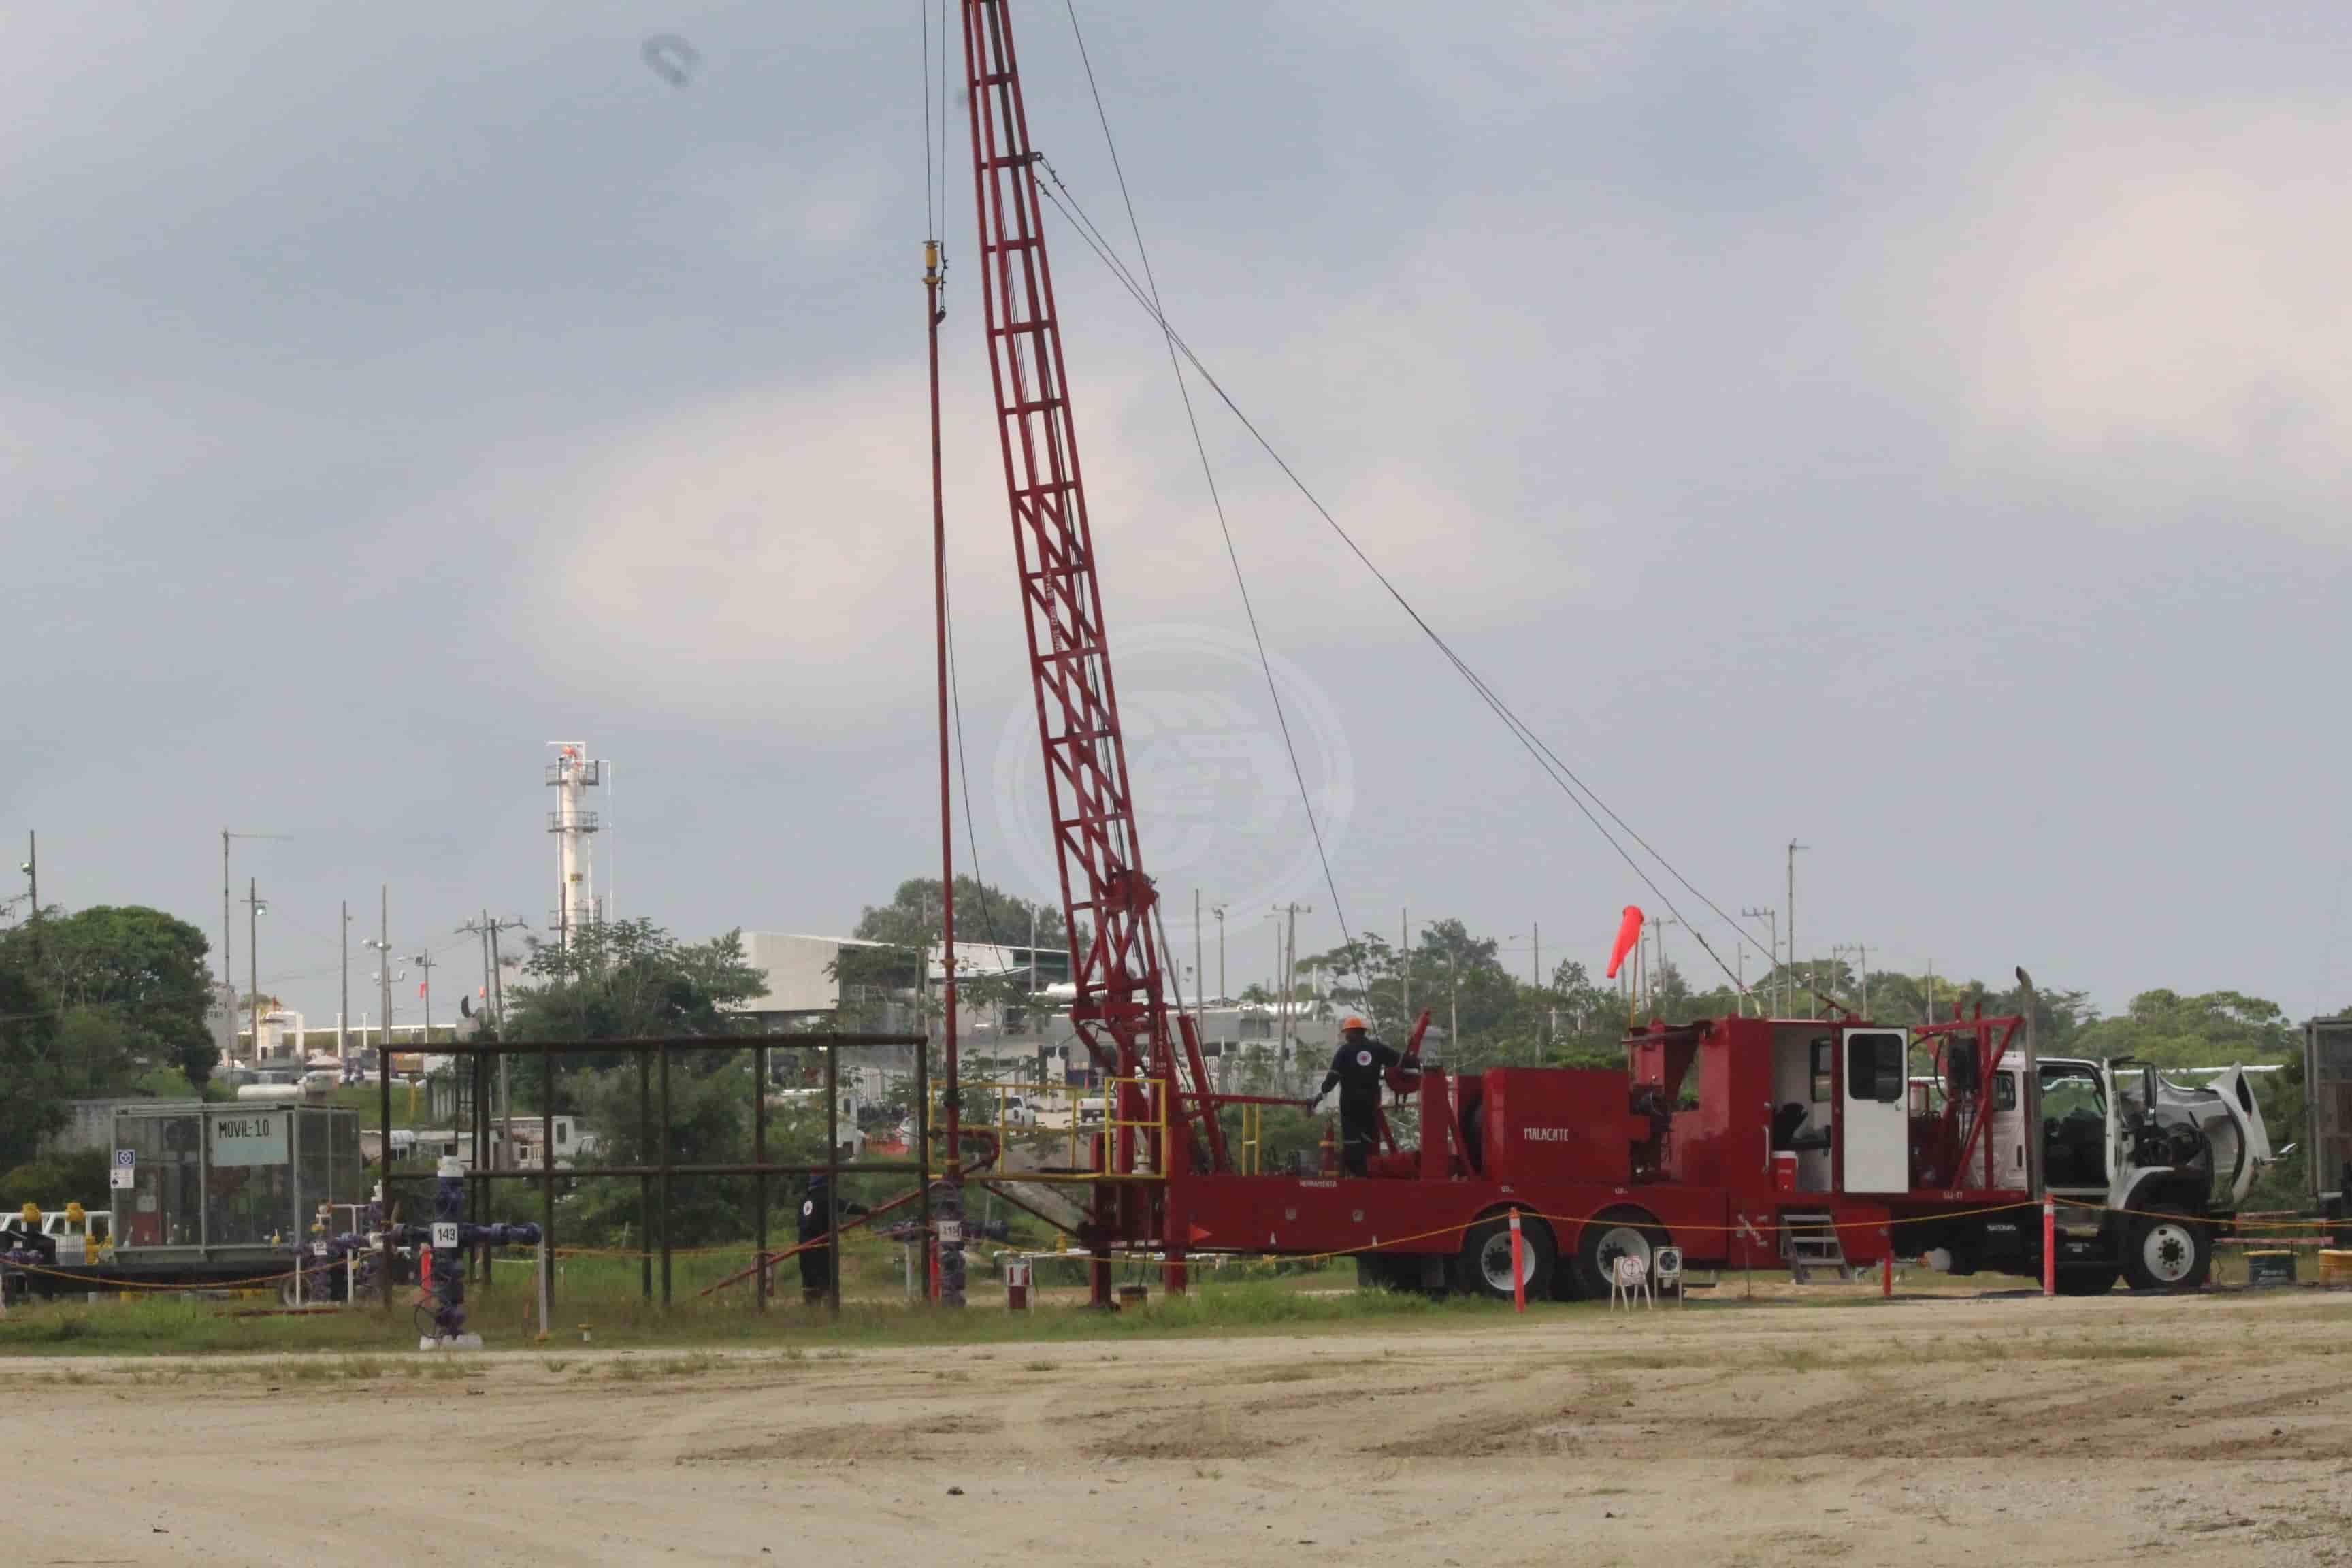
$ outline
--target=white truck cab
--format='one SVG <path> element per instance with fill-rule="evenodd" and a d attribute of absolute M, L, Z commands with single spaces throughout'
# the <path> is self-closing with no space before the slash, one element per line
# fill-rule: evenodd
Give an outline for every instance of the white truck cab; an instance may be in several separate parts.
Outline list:
<path fill-rule="evenodd" d="M 2037 1064 L 2042 1190 L 2059 1201 L 2059 1287 L 2087 1292 L 2106 1290 L 2119 1273 L 2140 1289 L 2189 1289 L 2204 1281 L 2219 1222 L 2233 1214 L 2273 1154 L 2261 1112 L 2243 1067 L 2232 1067 L 2201 1089 L 2173 1083 L 2151 1064 L 2133 1058 L 2042 1058 Z M 2021 1173 L 2030 1169 L 2023 1063 L 2005 1061 L 1997 1072 L 1991 1135 L 1999 1170 Z"/>

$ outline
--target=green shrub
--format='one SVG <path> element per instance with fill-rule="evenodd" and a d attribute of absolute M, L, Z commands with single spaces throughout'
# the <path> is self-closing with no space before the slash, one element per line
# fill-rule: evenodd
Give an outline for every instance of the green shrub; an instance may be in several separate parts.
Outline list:
<path fill-rule="evenodd" d="M 104 1151 L 79 1151 L 45 1156 L 15 1167 L 0 1176 L 0 1213 L 15 1213 L 29 1201 L 46 1210 L 62 1209 L 70 1202 L 79 1202 L 86 1209 L 104 1209 L 110 1206 L 108 1178 L 109 1160 Z"/>

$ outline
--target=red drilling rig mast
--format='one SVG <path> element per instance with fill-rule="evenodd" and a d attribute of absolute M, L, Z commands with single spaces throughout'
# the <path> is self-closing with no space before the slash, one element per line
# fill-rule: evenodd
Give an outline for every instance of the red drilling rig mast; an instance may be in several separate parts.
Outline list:
<path fill-rule="evenodd" d="M 1030 144 L 1007 0 L 961 0 L 986 333 L 1076 998 L 1070 1011 L 1114 1107 L 1085 1164 L 1043 1174 L 1090 1185 L 1094 1300 L 1108 1304 L 1110 1249 L 1160 1253 L 1167 1289 L 1183 1289 L 1187 1251 L 1356 1258 L 1365 1273 L 1402 1289 L 1448 1288 L 1521 1301 L 1563 1286 L 1591 1297 L 1665 1268 L 1668 1247 L 1700 1268 L 1870 1265 L 1902 1254 L 2031 1273 L 2102 1292 L 2126 1269 L 2137 1289 L 2194 1288 L 2210 1258 L 2189 1225 L 2229 1225 L 2254 1167 L 2242 1159 L 2234 1189 L 2154 1164 L 2125 1173 L 2096 1234 L 2058 1229 L 2038 1157 L 2040 1115 L 1995 1120 L 1988 1107 L 2032 1105 L 2042 1070 L 2031 1042 L 2032 991 L 2019 1017 L 1972 1017 L 1916 1031 L 1845 1019 L 1721 1017 L 1631 1032 L 1622 1068 L 1509 1067 L 1469 1072 L 1413 1059 L 1389 1073 L 1389 1088 L 1417 1099 L 1417 1147 L 1381 1127 L 1383 1144 L 1343 1180 L 1331 1171 L 1233 1169 L 1217 1111 L 1248 1098 L 1210 1093 L 1192 1019 L 1169 1006 L 1157 899 L 1141 858 L 1041 212 L 1040 158 Z M 2242 1081 L 2238 1098 L 2200 1090 L 2241 1151 L 2268 1146 Z M 1946 1095 L 1942 1111 L 1916 1111 L 1924 1068 Z M 2116 1191 L 2168 1194 L 2151 1215 L 2116 1197 Z M 2057 1201 L 2084 1213 L 2104 1207 L 2085 1186 Z M 2021 1028 L 2028 1041 L 2021 1065 L 2005 1049 Z M 2027 1213 L 2044 1216 L 2038 1246 Z"/>
<path fill-rule="evenodd" d="M 1076 1001 L 1070 1015 L 1098 1070 L 1118 1081 L 1104 1171 L 1115 1177 L 1164 1175 L 1198 1159 L 1224 1169 L 1223 1142 L 1190 1018 L 1169 1014 L 1154 889 L 1143 868 L 1042 216 L 1035 153 L 1030 145 L 1007 0 L 961 0 L 986 331 Z M 1153 1236 L 1162 1200 L 1150 1184 L 1128 1182 L 1097 1188 L 1097 1227 L 1133 1240 Z"/>

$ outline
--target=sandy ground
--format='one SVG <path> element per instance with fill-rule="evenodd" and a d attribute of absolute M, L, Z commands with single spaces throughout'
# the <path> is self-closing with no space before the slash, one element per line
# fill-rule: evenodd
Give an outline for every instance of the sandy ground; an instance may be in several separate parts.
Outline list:
<path fill-rule="evenodd" d="M 2352 1294 L 2302 1291 L 2169 1300 L 1919 1301 L 1608 1316 L 1555 1310 L 1499 1328 L 1371 1324 L 1292 1337 L 812 1352 L 493 1353 L 420 1371 L 407 1357 L 357 1361 L 36 1361 L 7 1363 L 0 1447 L 44 1503 L 11 1511 L 14 1563 L 1272 1563 L 1784 1564 L 1841 1557 L 1864 1563 L 2352 1563 Z"/>

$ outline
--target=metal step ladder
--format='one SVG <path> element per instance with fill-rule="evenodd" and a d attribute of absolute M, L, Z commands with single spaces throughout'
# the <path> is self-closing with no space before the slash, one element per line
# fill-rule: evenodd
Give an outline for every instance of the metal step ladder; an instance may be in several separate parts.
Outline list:
<path fill-rule="evenodd" d="M 1785 1212 L 1780 1216 L 1780 1252 L 1790 1266 L 1794 1283 L 1809 1283 L 1809 1268 L 1835 1268 L 1842 1280 L 1852 1283 L 1857 1275 L 1844 1254 L 1840 1232 L 1835 1228 L 1832 1215 L 1825 1212 Z"/>

